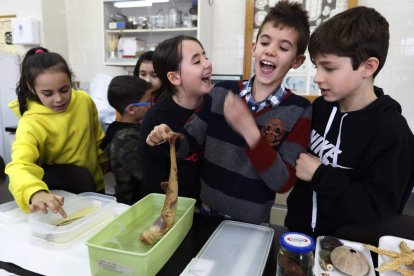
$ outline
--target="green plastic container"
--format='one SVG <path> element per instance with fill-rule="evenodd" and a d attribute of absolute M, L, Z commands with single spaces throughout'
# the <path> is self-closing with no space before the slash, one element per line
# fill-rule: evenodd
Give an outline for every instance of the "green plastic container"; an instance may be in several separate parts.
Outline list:
<path fill-rule="evenodd" d="M 86 243 L 88 247 L 89 259 L 90 267 L 92 275 L 97 275 L 101 276 L 110 275 L 155 275 L 169 259 L 178 247 L 185 237 L 192 225 L 193 219 L 193 211 L 196 200 L 191 198 L 179 197 L 175 222 L 173 226 L 160 241 L 153 245 L 145 245 L 139 239 L 141 233 L 147 229 L 155 220 L 160 214 L 164 203 L 165 195 L 161 194 L 150 194 L 136 203 L 89 239 Z"/>

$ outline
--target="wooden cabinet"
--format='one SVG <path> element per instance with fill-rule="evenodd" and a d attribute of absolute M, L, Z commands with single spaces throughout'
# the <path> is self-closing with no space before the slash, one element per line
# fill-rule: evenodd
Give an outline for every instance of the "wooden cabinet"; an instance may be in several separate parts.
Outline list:
<path fill-rule="evenodd" d="M 124 66 L 134 66 L 140 54 L 145 51 L 152 50 L 162 41 L 177 35 L 187 35 L 197 37 L 202 43 L 206 51 L 207 55 L 211 55 L 212 25 L 212 15 L 213 11 L 212 2 L 205 0 L 169 0 L 162 2 L 159 0 L 124 1 L 116 0 L 103 0 L 104 38 L 104 51 L 105 65 Z M 170 7 L 175 6 L 177 13 L 177 24 L 168 24 Z M 133 7 L 134 4 L 140 5 L 145 2 L 151 6 L 139 7 Z M 164 23 L 161 19 L 160 14 L 164 15 Z M 192 8 L 192 14 L 189 12 Z"/>

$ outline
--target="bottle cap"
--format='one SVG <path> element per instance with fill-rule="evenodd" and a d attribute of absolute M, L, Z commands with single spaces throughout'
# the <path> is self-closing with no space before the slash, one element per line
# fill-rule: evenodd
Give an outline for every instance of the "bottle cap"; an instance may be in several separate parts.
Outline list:
<path fill-rule="evenodd" d="M 297 253 L 307 253 L 313 250 L 315 246 L 315 243 L 313 239 L 307 235 L 301 233 L 295 232 L 289 232 L 282 235 L 279 240 L 281 246 L 282 246 L 288 250 Z"/>

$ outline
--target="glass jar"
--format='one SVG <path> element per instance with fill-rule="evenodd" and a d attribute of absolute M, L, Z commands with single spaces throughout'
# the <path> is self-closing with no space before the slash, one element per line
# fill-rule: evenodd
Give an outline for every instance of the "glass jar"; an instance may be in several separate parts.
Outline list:
<path fill-rule="evenodd" d="M 189 12 L 191 16 L 192 25 L 193 27 L 197 27 L 198 14 L 198 10 L 197 6 L 192 6 L 189 11 Z"/>
<path fill-rule="evenodd" d="M 166 18 L 165 16 L 162 8 L 161 7 L 158 11 L 157 15 L 156 16 L 156 23 L 155 21 L 156 28 L 165 28 L 167 27 L 166 22 Z"/>
<path fill-rule="evenodd" d="M 172 3 L 172 5 L 169 10 L 168 27 L 171 28 L 175 28 L 177 27 L 178 17 L 178 13 L 175 2 L 174 0 Z"/>
<path fill-rule="evenodd" d="M 314 240 L 310 237 L 304 234 L 295 232 L 289 232 L 282 235 L 279 240 L 280 244 L 279 252 L 277 258 L 277 269 L 276 276 L 312 276 L 313 274 L 312 270 L 314 263 L 313 250 L 315 246 Z"/>

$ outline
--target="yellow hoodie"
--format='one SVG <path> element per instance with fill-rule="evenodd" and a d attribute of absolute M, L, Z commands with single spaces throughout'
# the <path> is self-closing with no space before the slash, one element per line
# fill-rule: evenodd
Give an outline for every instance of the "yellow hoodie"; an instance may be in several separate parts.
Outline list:
<path fill-rule="evenodd" d="M 41 165 L 66 164 L 71 164 L 86 168 L 91 172 L 96 182 L 98 191 L 104 188 L 103 176 L 99 163 L 108 160 L 99 146 L 104 134 L 99 123 L 97 110 L 95 104 L 86 92 L 72 89 L 71 101 L 66 111 L 61 113 L 57 113 L 38 102 L 28 100 L 28 110 L 20 117 L 18 100 L 13 101 L 8 105 L 20 118 L 16 133 L 16 140 L 12 146 L 12 160 L 7 166 L 5 170 L 10 180 L 9 188 L 17 203 L 22 210 L 29 211 L 29 200 L 34 193 L 42 189 L 48 190 L 47 186 L 42 180 L 44 173 Z"/>

